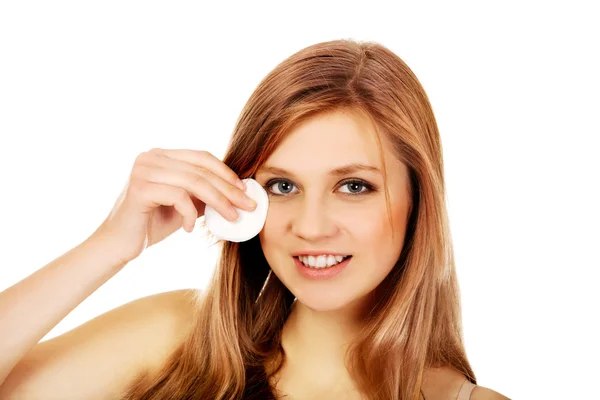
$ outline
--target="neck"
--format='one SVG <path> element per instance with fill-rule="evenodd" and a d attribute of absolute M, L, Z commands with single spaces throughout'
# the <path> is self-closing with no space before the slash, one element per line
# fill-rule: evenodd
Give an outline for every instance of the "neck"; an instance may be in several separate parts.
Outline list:
<path fill-rule="evenodd" d="M 370 296 L 366 296 L 347 305 L 342 309 L 323 311 L 318 311 L 310 308 L 298 301 L 294 303 L 290 314 L 284 326 L 282 334 L 282 345 L 286 354 L 286 359 L 294 366 L 311 369 L 318 367 L 320 371 L 327 368 L 340 371 L 345 365 L 345 353 L 348 347 L 360 329 L 365 316 L 365 311 L 370 303 Z"/>
<path fill-rule="evenodd" d="M 318 392 L 324 395 L 320 397 L 339 398 L 361 398 L 357 393 L 355 385 L 346 365 L 345 357 L 348 346 L 352 341 L 361 327 L 365 314 L 366 305 L 370 304 L 371 296 L 365 296 L 362 300 L 356 301 L 341 309 L 330 311 L 318 311 L 310 308 L 298 301 L 295 302 L 282 330 L 282 346 L 285 353 L 284 363 L 278 373 L 270 377 L 270 385 L 286 394 L 291 394 L 301 398 L 314 398 Z M 268 360 L 265 366 L 268 372 L 273 370 L 272 360 Z M 310 387 L 306 387 L 306 382 L 310 382 Z"/>

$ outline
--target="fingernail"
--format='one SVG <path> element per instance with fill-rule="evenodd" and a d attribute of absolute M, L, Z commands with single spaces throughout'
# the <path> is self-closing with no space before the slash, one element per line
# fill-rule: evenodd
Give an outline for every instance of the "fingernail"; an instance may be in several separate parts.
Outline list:
<path fill-rule="evenodd" d="M 238 219 L 238 214 L 236 210 L 233 207 L 229 209 L 229 214 L 233 222 L 234 221 Z"/>
<path fill-rule="evenodd" d="M 245 183 L 241 180 L 239 180 L 236 182 L 236 186 L 239 188 L 243 191 L 247 190 L 246 189 Z"/>
<path fill-rule="evenodd" d="M 251 198 L 247 196 L 245 196 L 244 200 L 245 204 L 252 208 L 253 210 L 256 206 L 256 202 Z"/>

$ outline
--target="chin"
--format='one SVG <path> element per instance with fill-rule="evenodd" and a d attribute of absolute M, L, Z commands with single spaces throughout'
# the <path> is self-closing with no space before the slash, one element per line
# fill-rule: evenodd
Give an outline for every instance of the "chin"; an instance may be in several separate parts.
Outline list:
<path fill-rule="evenodd" d="M 314 311 L 323 312 L 335 311 L 343 309 L 347 306 L 352 303 L 352 300 L 346 296 L 340 296 L 340 294 L 330 293 L 324 293 L 320 291 L 312 289 L 313 290 L 307 290 L 300 294 L 296 295 L 297 301 L 306 307 Z"/>

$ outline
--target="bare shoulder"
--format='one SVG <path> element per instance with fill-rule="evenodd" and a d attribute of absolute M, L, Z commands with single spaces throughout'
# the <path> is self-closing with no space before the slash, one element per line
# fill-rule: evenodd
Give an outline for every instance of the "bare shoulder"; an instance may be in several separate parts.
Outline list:
<path fill-rule="evenodd" d="M 425 399 L 437 400 L 455 398 L 465 380 L 465 376 L 461 373 L 450 367 L 429 367 L 431 368 L 426 368 L 422 388 Z"/>
<path fill-rule="evenodd" d="M 509 398 L 491 389 L 480 386 L 476 386 L 473 390 L 471 394 L 470 400 L 510 400 Z"/>
<path fill-rule="evenodd" d="M 73 399 L 114 399 L 117 394 L 121 393 L 140 372 L 157 370 L 190 332 L 192 318 L 200 292 L 195 289 L 184 289 L 160 293 L 137 299 L 100 315 L 70 331 L 36 345 L 16 366 L 0 387 L 0 399 L 27 399 L 50 398 Z"/>
<path fill-rule="evenodd" d="M 461 372 L 449 367 L 426 368 L 423 385 L 423 393 L 425 398 L 429 400 L 438 400 L 455 399 L 464 383 L 466 378 Z M 476 385 L 471 393 L 470 400 L 511 400 L 504 396 L 499 393 L 487 388 Z"/>

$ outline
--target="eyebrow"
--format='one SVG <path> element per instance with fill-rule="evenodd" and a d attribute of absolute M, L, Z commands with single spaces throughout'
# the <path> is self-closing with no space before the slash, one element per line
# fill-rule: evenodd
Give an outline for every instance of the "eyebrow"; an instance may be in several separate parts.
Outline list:
<path fill-rule="evenodd" d="M 329 171 L 329 174 L 335 176 L 340 176 L 350 174 L 354 172 L 362 171 L 366 171 L 375 172 L 381 174 L 380 169 L 374 166 L 357 163 L 350 164 L 338 167 Z M 264 165 L 259 168 L 256 174 L 263 172 L 268 172 L 279 175 L 283 175 L 294 176 L 294 174 L 282 168 L 272 166 Z"/>

